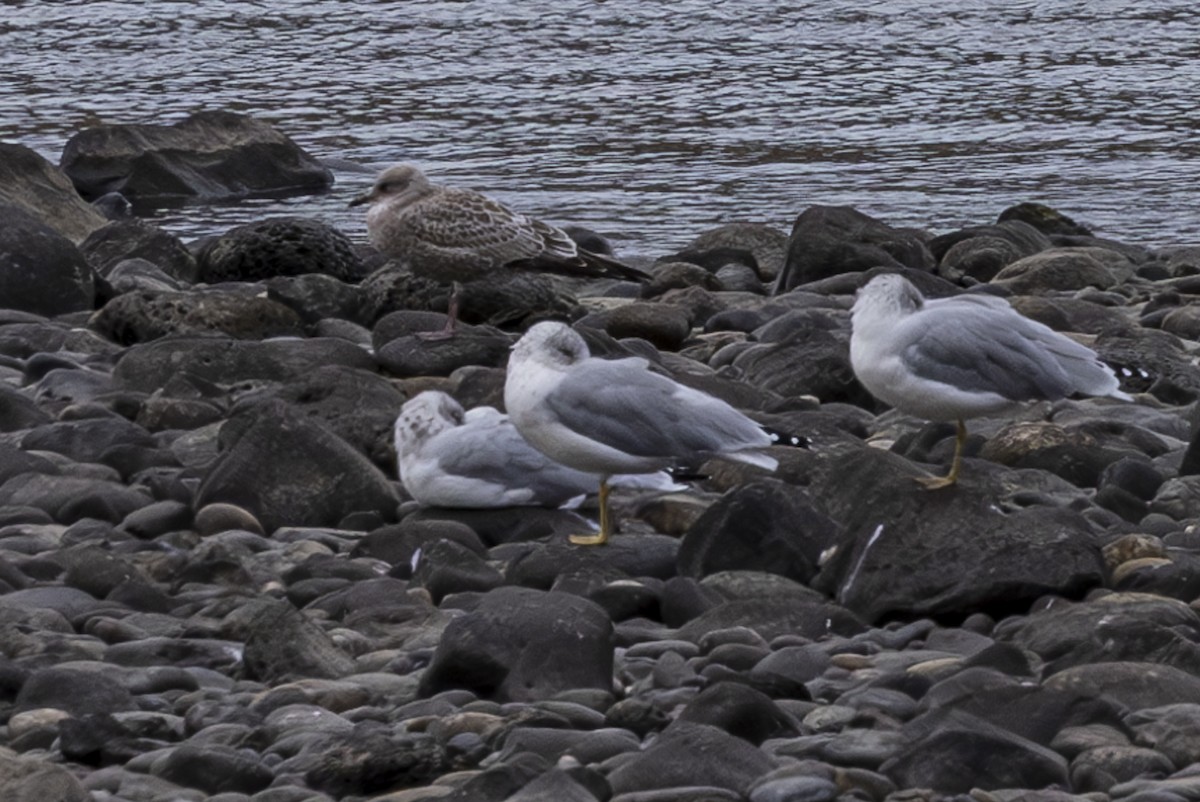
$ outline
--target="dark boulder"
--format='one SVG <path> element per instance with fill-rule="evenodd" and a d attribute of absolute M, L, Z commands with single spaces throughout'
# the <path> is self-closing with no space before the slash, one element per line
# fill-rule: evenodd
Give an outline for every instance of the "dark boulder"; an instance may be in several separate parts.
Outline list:
<path fill-rule="evenodd" d="M 92 270 L 76 246 L 59 232 L 16 205 L 0 203 L 0 290 L 0 308 L 13 309 L 48 316 L 92 309 L 95 295 L 95 283 Z"/>
<path fill-rule="evenodd" d="M 126 345 L 152 341 L 172 334 L 189 335 L 212 333 L 227 335 L 236 339 L 255 340 L 286 336 L 300 337 L 304 332 L 302 321 L 292 309 L 253 291 L 195 290 L 183 292 L 139 290 L 119 295 L 108 302 L 89 321 L 90 327 L 115 342 Z"/>
<path fill-rule="evenodd" d="M 255 281 L 280 276 L 293 276 L 307 274 L 324 274 L 343 281 L 357 281 L 364 277 L 363 263 L 349 238 L 333 227 L 317 219 L 294 217 L 279 217 L 240 225 L 215 238 L 206 240 L 197 250 L 197 281 L 212 283 L 227 281 Z"/>
<path fill-rule="evenodd" d="M 104 217 L 81 198 L 67 177 L 56 167 L 33 150 L 23 145 L 0 142 L 0 205 L 11 205 L 20 209 L 74 243 L 79 243 L 92 232 L 105 224 Z"/>
<path fill-rule="evenodd" d="M 83 130 L 68 141 L 61 158 L 61 166 L 84 198 L 89 201 L 111 192 L 120 192 L 136 206 L 193 198 L 207 200 L 318 193 L 333 184 L 332 173 L 273 126 L 245 115 L 224 111 L 199 112 L 173 125 L 104 125 Z"/>
<path fill-rule="evenodd" d="M 188 282 L 196 281 L 196 262 L 194 256 L 178 238 L 166 231 L 143 220 L 132 219 L 112 222 L 92 232 L 79 247 L 88 261 L 99 274 L 107 278 L 117 264 L 128 259 L 142 259 L 156 266 L 172 278 Z"/>
<path fill-rule="evenodd" d="M 923 271 L 931 271 L 936 263 L 922 236 L 915 231 L 895 228 L 850 207 L 811 206 L 797 217 L 788 241 L 786 261 L 775 286 L 775 294 L 782 294 L 800 285 L 840 274 L 867 270 L 877 267 L 907 267 Z"/>
<path fill-rule="evenodd" d="M 208 469 L 198 490 L 194 506 L 198 509 L 214 501 L 235 504 L 251 512 L 269 533 L 281 526 L 334 526 L 353 511 L 373 511 L 387 519 L 394 519 L 398 498 L 396 490 L 383 473 L 355 449 L 318 422 L 304 417 L 280 401 L 256 407 L 232 419 L 225 427 L 235 424 L 229 436 L 230 445 Z"/>

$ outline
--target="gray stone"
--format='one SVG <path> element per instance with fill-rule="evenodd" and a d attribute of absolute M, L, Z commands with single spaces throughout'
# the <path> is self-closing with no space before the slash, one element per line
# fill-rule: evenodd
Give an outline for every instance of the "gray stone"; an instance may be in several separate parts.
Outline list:
<path fill-rule="evenodd" d="M 12 205 L 27 213 L 74 243 L 79 243 L 92 232 L 105 224 L 105 218 L 81 198 L 67 177 L 59 169 L 30 148 L 15 143 L 0 143 L 0 205 Z"/>

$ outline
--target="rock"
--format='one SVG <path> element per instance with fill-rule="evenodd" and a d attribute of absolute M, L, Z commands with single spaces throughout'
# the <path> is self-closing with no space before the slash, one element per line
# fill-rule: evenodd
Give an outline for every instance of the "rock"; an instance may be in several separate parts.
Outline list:
<path fill-rule="evenodd" d="M 398 497 L 395 489 L 384 474 L 357 451 L 318 422 L 303 417 L 279 401 L 255 407 L 236 419 L 241 421 L 239 437 L 207 471 L 197 491 L 195 507 L 217 502 L 239 505 L 251 513 L 269 532 L 286 525 L 333 526 L 352 511 L 373 510 L 386 519 L 394 518 Z"/>
<path fill-rule="evenodd" d="M 981 282 L 990 281 L 999 271 L 1013 262 L 1054 247 L 1051 240 L 1032 226 L 1020 220 L 1008 220 L 992 225 L 972 227 L 936 237 L 928 245 L 938 261 L 938 273 L 949 280 L 959 284 L 965 276 Z"/>
<path fill-rule="evenodd" d="M 44 411 L 31 399 L 16 389 L 5 384 L 0 384 L 0 432 L 14 432 L 35 427 L 49 423 L 52 419 L 48 413 Z M 0 485 L 7 478 L 16 473 L 16 459 L 27 460 L 33 458 L 15 449 L 10 450 L 0 443 L 0 453 L 5 454 L 5 458 L 0 459 Z M 9 463 L 7 456 L 10 452 L 14 461 Z"/>
<path fill-rule="evenodd" d="M 140 259 L 152 264 L 174 279 L 189 283 L 196 281 L 196 259 L 178 238 L 166 231 L 141 219 L 131 219 L 111 222 L 92 232 L 80 245 L 80 250 L 97 273 L 111 280 L 114 267 L 125 260 Z"/>
<path fill-rule="evenodd" d="M 49 316 L 91 309 L 95 294 L 93 274 L 83 256 L 70 240 L 16 205 L 0 203 L 0 219 L 5 220 L 0 235 L 0 307 Z"/>
<path fill-rule="evenodd" d="M 715 274 L 698 265 L 687 262 L 673 261 L 655 264 L 653 277 L 642 285 L 639 295 L 641 299 L 652 299 L 660 297 L 669 291 L 693 287 L 700 287 L 710 291 L 720 291 L 725 287 Z"/>
<path fill-rule="evenodd" d="M 26 473 L 14 477 L 0 486 L 0 504 L 34 507 L 45 511 L 61 524 L 70 524 L 85 518 L 90 518 L 117 523 L 133 512 L 153 502 L 151 495 L 142 488 L 128 487 L 115 481 Z"/>
<path fill-rule="evenodd" d="M 973 789 L 1036 788 L 1053 785 L 1067 786 L 1068 782 L 1068 765 L 1061 756 L 1044 747 L 1000 729 L 970 715 L 956 711 L 938 710 L 907 723 L 903 730 L 907 743 L 896 756 L 881 767 L 881 771 L 903 788 L 929 788 L 944 794 L 964 794 Z"/>
<path fill-rule="evenodd" d="M 10 205 L 19 209 L 73 243 L 80 244 L 91 232 L 105 225 L 105 218 L 81 198 L 67 177 L 55 166 L 28 147 L 13 143 L 0 143 L 0 206 Z"/>
<path fill-rule="evenodd" d="M 156 445 L 152 436 L 140 426 L 122 418 L 96 418 L 73 421 L 60 421 L 36 427 L 20 440 L 22 449 L 59 453 L 78 462 L 94 463 L 103 462 L 107 453 L 121 445 L 129 446 L 152 447 Z"/>
<path fill-rule="evenodd" d="M 836 525 L 812 506 L 804 496 L 795 492 L 796 488 L 774 480 L 765 479 L 743 485 L 728 493 L 705 511 L 686 533 L 680 543 L 678 561 L 680 575 L 699 578 L 718 571 L 743 569 L 768 571 L 806 582 L 817 574 L 820 553 L 836 541 Z"/>
<path fill-rule="evenodd" d="M 89 802 L 94 798 L 68 770 L 47 760 L 21 757 L 8 748 L 0 747 L 0 788 L 4 789 L 6 802 Z"/>
<path fill-rule="evenodd" d="M 504 576 L 495 568 L 489 565 L 477 554 L 468 548 L 451 540 L 439 540 L 431 543 L 423 551 L 412 575 L 415 582 L 426 589 L 437 604 L 448 594 L 474 591 L 485 592 L 498 587 L 504 583 Z"/>
<path fill-rule="evenodd" d="M 794 223 L 787 247 L 787 259 L 776 283 L 775 294 L 781 294 L 801 285 L 840 274 L 866 270 L 877 267 L 906 267 L 928 272 L 934 268 L 934 259 L 922 237 L 915 232 L 892 227 L 850 207 L 811 206 L 799 215 Z"/>
<path fill-rule="evenodd" d="M 375 372 L 337 365 L 318 367 L 277 388 L 267 389 L 237 404 L 232 412 L 238 414 L 252 406 L 279 399 L 305 417 L 318 422 L 369 458 L 390 476 L 396 473 L 396 459 L 393 443 L 393 425 L 406 397 L 389 381 Z"/>
<path fill-rule="evenodd" d="M 374 359 L 360 348 L 344 341 L 325 338 L 297 340 L 244 341 L 215 336 L 175 336 L 126 348 L 113 370 L 114 380 L 125 389 L 149 393 L 165 386 L 181 373 L 195 381 L 227 386 L 249 381 L 288 381 L 298 379 L 323 366 L 334 365 L 371 370 L 377 368 Z"/>
<path fill-rule="evenodd" d="M 359 286 L 341 281 L 331 276 L 315 273 L 294 276 L 274 276 L 263 282 L 267 288 L 267 297 L 292 309 L 307 324 L 314 325 L 331 319 L 350 321 L 366 327 L 374 320 L 374 310 L 369 310 L 366 294 Z"/>
<path fill-rule="evenodd" d="M 1075 666 L 1056 673 L 1044 682 L 1046 687 L 1065 690 L 1084 695 L 1105 696 L 1113 702 L 1134 711 L 1182 703 L 1191 703 L 1200 691 L 1200 678 L 1172 666 L 1134 661 L 1114 661 Z"/>
<path fill-rule="evenodd" d="M 80 716 L 92 713 L 108 713 L 137 709 L 135 702 L 129 691 L 118 682 L 104 675 L 72 669 L 46 668 L 35 672 L 25 681 L 13 704 L 14 711 L 22 711 L 44 708 L 53 708 L 65 711 L 73 716 Z"/>
<path fill-rule="evenodd" d="M 765 694 L 739 682 L 723 681 L 710 686 L 704 690 L 679 713 L 677 720 L 710 725 L 757 746 L 769 738 L 784 737 L 796 734 L 796 723 Z"/>
<path fill-rule="evenodd" d="M 346 282 L 361 280 L 365 275 L 362 261 L 349 238 L 333 227 L 317 219 L 297 217 L 279 217 L 240 225 L 215 238 L 208 239 L 200 246 L 196 255 L 198 281 L 213 283 L 228 281 L 256 281 L 281 276 L 321 274 Z"/>
<path fill-rule="evenodd" d="M 203 747 L 184 744 L 171 750 L 152 765 L 151 771 L 154 775 L 186 787 L 197 788 L 209 794 L 228 792 L 255 793 L 269 786 L 274 778 L 274 773 L 251 753 L 218 744 L 210 744 Z"/>
<path fill-rule="evenodd" d="M 1070 775 L 1073 788 L 1080 792 L 1106 792 L 1119 783 L 1147 776 L 1166 776 L 1174 772 L 1175 766 L 1163 755 L 1149 749 L 1123 745 L 1097 747 L 1086 751 L 1075 757 L 1070 763 Z"/>
<path fill-rule="evenodd" d="M 1129 715 L 1124 722 L 1134 731 L 1136 743 L 1152 749 L 1163 755 L 1178 767 L 1190 765 L 1200 760 L 1200 705 L 1193 703 L 1180 703 L 1139 710 Z"/>
<path fill-rule="evenodd" d="M 1055 605 L 998 625 L 996 636 L 1039 654 L 1047 661 L 1047 668 L 1051 673 L 1099 661 L 1117 661 L 1130 660 L 1164 663 L 1200 675 L 1200 617 L 1186 604 L 1175 600 L 1135 593 L 1123 594 L 1114 593 L 1085 602 L 1058 601 Z"/>
<path fill-rule="evenodd" d="M 772 760 L 757 748 L 711 725 L 689 722 L 676 722 L 667 728 L 657 740 L 634 758 L 618 766 L 608 777 L 614 795 L 650 790 L 692 786 L 712 786 L 745 795 L 753 782 L 775 767 Z"/>
<path fill-rule="evenodd" d="M 600 607 L 584 599 L 560 593 L 547 593 L 526 588 L 502 587 L 483 594 L 476 608 L 449 623 L 421 681 L 421 694 L 431 694 L 450 688 L 468 688 L 482 697 L 503 701 L 529 701 L 549 698 L 562 691 L 582 688 L 611 689 L 613 636 L 612 623 Z"/>
<path fill-rule="evenodd" d="M 340 799 L 355 795 L 372 795 L 393 788 L 424 784 L 444 770 L 446 755 L 432 737 L 420 733 L 396 734 L 365 723 L 357 726 L 351 734 L 323 739 L 306 759 L 305 781 L 312 787 L 326 791 Z"/>
<path fill-rule="evenodd" d="M 690 323 L 686 314 L 678 307 L 642 302 L 634 302 L 585 316 L 577 323 L 581 327 L 602 329 L 615 339 L 638 338 L 646 340 L 659 349 L 676 352 L 690 332 Z"/>
<path fill-rule="evenodd" d="M 1032 202 L 1023 202 L 1007 208 L 999 215 L 998 222 L 1013 221 L 1021 221 L 1048 235 L 1075 235 L 1090 236 L 1091 231 L 1065 214 L 1043 204 Z"/>
<path fill-rule="evenodd" d="M 253 613 L 245 635 L 245 648 L 244 661 L 248 675 L 263 682 L 276 683 L 297 677 L 340 678 L 353 672 L 354 664 L 351 658 L 337 648 L 323 630 L 286 602 L 262 601 L 253 604 Z"/>
<path fill-rule="evenodd" d="M 506 575 L 509 582 L 531 587 L 550 588 L 557 578 L 565 574 L 596 574 L 611 571 L 630 576 L 666 579 L 675 575 L 679 541 L 674 538 L 658 535 L 617 535 L 609 539 L 605 549 L 581 549 L 567 542 L 566 538 L 557 538 L 548 543 L 538 544 L 533 548 L 523 548 L 511 557 Z"/>
<path fill-rule="evenodd" d="M 172 199 L 195 198 L 208 201 L 270 195 L 307 194 L 322 191 L 333 184 L 332 173 L 271 125 L 246 116 L 225 111 L 207 111 L 194 114 L 174 125 L 103 125 L 83 130 L 68 141 L 61 157 L 61 167 L 87 201 L 111 192 L 120 192 L 136 206 L 151 205 Z"/>
<path fill-rule="evenodd" d="M 598 795 L 592 792 L 586 784 L 581 784 L 567 770 L 556 768 L 542 774 L 513 795 L 508 797 L 504 802 L 598 802 L 604 795 L 604 790 Z M 593 782 L 592 785 L 603 784 L 603 778 L 597 783 Z"/>
<path fill-rule="evenodd" d="M 854 614 L 836 605 L 798 594 L 780 594 L 771 597 L 733 600 L 714 606 L 678 629 L 677 638 L 697 642 L 709 632 L 742 625 L 753 630 L 767 640 L 787 634 L 816 639 L 832 633 L 846 635 L 861 631 L 864 627 Z"/>
<path fill-rule="evenodd" d="M 260 340 L 272 337 L 303 336 L 303 324 L 295 312 L 283 305 L 257 294 L 219 290 L 193 290 L 189 292 L 154 291 L 138 291 L 116 296 L 90 319 L 89 326 L 122 346 L 151 341 L 171 334 L 192 335 L 215 333 L 246 340 Z"/>
<path fill-rule="evenodd" d="M 1083 249 L 1061 249 L 1055 248 L 1013 262 L 997 273 L 992 280 L 992 284 L 1004 287 L 1016 294 L 1037 294 L 1057 290 L 1078 290 L 1088 286 L 1109 289 L 1121 278 L 1094 255 Z"/>
<path fill-rule="evenodd" d="M 1000 487 L 967 470 L 950 496 L 927 492 L 914 481 L 915 467 L 893 454 L 865 447 L 832 459 L 813 488 L 814 497 L 822 498 L 829 516 L 843 527 L 844 538 L 813 584 L 865 619 L 874 620 L 903 611 L 904 616 L 939 615 L 965 616 L 972 612 L 1023 609 L 1046 592 L 1069 596 L 1104 581 L 1104 560 L 1085 520 L 1076 513 L 1056 508 L 1024 508 L 1008 514 L 995 507 Z"/>
<path fill-rule="evenodd" d="M 460 327 L 452 337 L 441 339 L 425 339 L 413 334 L 397 336 L 376 346 L 380 366 L 396 377 L 435 376 L 448 376 L 458 369 L 469 366 L 502 367 L 506 364 L 511 343 L 509 336 L 489 327 Z M 437 331 L 442 325 L 431 325 L 416 331 Z M 380 336 L 373 332 L 373 340 L 379 342 Z M 406 313 L 391 313 L 398 316 Z"/>
<path fill-rule="evenodd" d="M 758 223 L 730 223 L 704 232 L 688 243 L 676 257 L 683 261 L 691 261 L 715 271 L 729 261 L 727 257 L 721 257 L 716 261 L 705 261 L 705 254 L 718 255 L 732 250 L 749 253 L 752 261 L 748 263 L 763 281 L 773 281 L 783 269 L 788 247 L 788 237 L 781 231 L 771 226 Z"/>

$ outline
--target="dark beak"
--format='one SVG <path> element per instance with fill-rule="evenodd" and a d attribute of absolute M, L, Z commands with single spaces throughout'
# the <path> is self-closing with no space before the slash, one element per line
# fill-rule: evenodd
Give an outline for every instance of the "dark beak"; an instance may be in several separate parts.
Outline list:
<path fill-rule="evenodd" d="M 369 203 L 373 198 L 373 191 L 368 191 L 356 197 L 348 203 L 348 207 L 353 207 Z"/>

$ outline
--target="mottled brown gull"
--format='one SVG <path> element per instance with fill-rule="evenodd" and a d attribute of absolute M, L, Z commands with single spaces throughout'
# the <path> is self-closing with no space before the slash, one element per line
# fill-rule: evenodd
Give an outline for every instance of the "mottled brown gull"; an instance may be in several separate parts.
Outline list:
<path fill-rule="evenodd" d="M 950 472 L 944 477 L 923 477 L 919 481 L 930 490 L 953 485 L 959 477 L 963 445 L 967 435 L 965 419 L 1001 412 L 1027 400 L 1057 400 L 1073 395 L 1108 396 L 1128 400 L 1112 370 L 1099 361 L 1096 353 L 1076 341 L 1018 313 L 1003 299 L 978 293 L 928 300 L 907 279 L 894 273 L 875 277 L 859 290 L 852 312 L 851 365 L 858 379 L 869 392 L 902 412 L 930 420 L 957 422 L 956 445 Z"/>
<path fill-rule="evenodd" d="M 417 166 L 408 163 L 391 166 L 381 173 L 370 190 L 352 201 L 350 205 L 368 204 L 367 231 L 372 244 L 384 255 L 406 262 L 416 274 L 446 282 L 463 282 L 484 278 L 498 270 L 521 269 L 580 277 L 611 277 L 643 281 L 647 275 L 614 259 L 583 249 L 563 230 L 518 212 L 483 194 L 469 189 L 439 186 L 431 182 Z"/>
<path fill-rule="evenodd" d="M 647 361 L 638 357 L 610 360 L 591 357 L 583 337 L 562 322 L 543 322 L 531 327 L 515 345 L 508 364 L 504 395 L 506 408 L 514 425 L 528 442 L 554 460 L 599 477 L 600 503 L 600 530 L 596 535 L 571 537 L 572 542 L 583 545 L 605 544 L 613 530 L 608 509 L 609 478 L 618 473 L 650 473 L 679 463 L 709 456 L 721 456 L 774 470 L 777 460 L 756 452 L 772 444 L 772 438 L 759 425 L 723 401 L 649 370 Z"/>

